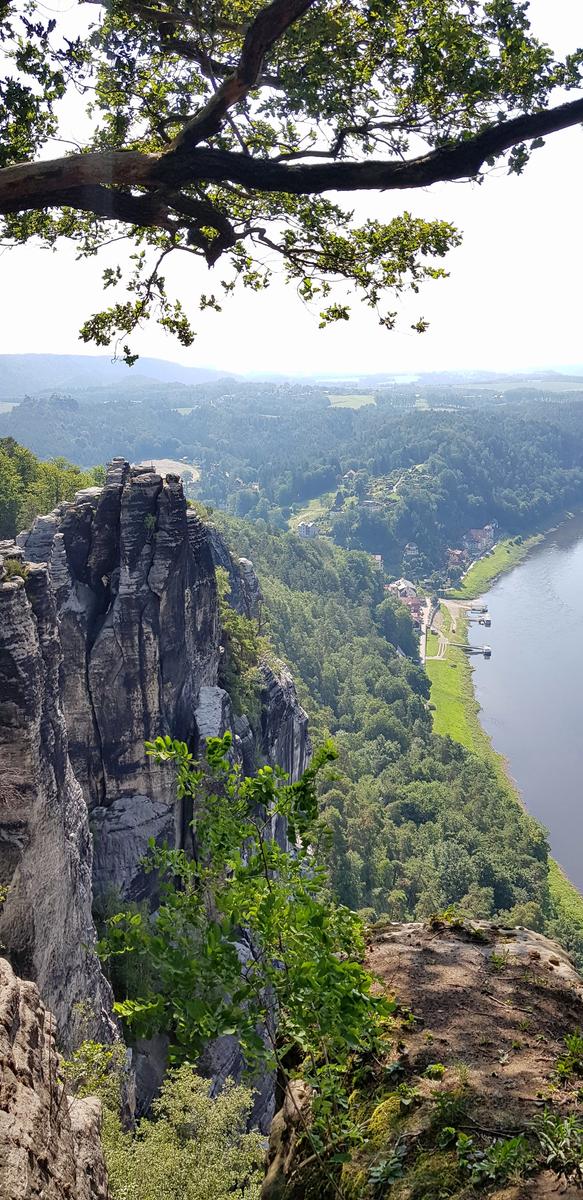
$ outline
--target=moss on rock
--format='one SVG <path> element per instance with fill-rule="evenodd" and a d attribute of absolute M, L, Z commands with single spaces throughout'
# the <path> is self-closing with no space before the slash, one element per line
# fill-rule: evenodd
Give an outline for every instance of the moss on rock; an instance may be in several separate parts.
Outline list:
<path fill-rule="evenodd" d="M 441 1200 L 453 1195 L 459 1188 L 462 1182 L 456 1154 L 448 1152 L 430 1151 L 421 1154 L 402 1180 L 394 1186 L 392 1197 L 396 1200 Z"/>
<path fill-rule="evenodd" d="M 371 1115 L 368 1122 L 368 1132 L 371 1142 L 377 1146 L 385 1144 L 388 1134 L 396 1128 L 401 1116 L 401 1097 L 397 1094 L 393 1094 L 376 1106 Z"/>

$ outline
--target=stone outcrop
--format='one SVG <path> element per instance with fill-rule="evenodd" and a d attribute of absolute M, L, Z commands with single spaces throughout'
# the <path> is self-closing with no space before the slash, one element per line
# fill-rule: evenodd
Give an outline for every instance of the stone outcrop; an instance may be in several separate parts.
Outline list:
<path fill-rule="evenodd" d="M 100 1200 L 108 1200 L 107 1180 L 100 1139 L 100 1104 L 95 1099 L 73 1099 L 65 1095 L 59 1076 L 59 1061 L 55 1041 L 55 1022 L 42 1003 L 36 986 L 17 977 L 5 959 L 0 959 L 0 1194 L 3 1200 Z"/>
<path fill-rule="evenodd" d="M 92 920 L 92 851 L 87 808 L 70 763 L 60 684 L 62 661 L 54 598 L 46 565 L 30 565 L 26 577 L 0 569 L 0 886 L 7 890 L 5 903 L 0 906 L 0 943 L 8 948 L 17 972 L 37 981 L 43 996 L 49 999 L 62 1041 L 69 1046 L 88 1033 L 109 1041 L 115 1032 L 108 1015 L 112 998 L 93 950 L 95 935 Z M 18 553 L 14 547 L 7 561 L 15 563 Z"/>
<path fill-rule="evenodd" d="M 567 955 L 554 941 L 525 928 L 507 928 L 492 922 L 434 918 L 428 922 L 384 923 L 372 929 L 365 963 L 386 995 L 399 1002 L 384 1053 L 377 1051 L 376 1066 L 355 1079 L 351 1103 L 365 1139 L 331 1182 L 331 1162 L 314 1154 L 308 1140 L 297 1137 L 310 1123 L 309 1098 L 296 1080 L 291 1084 L 271 1127 L 263 1200 L 301 1200 L 313 1196 L 346 1196 L 354 1200 L 370 1200 L 371 1170 L 404 1147 L 394 1179 L 386 1186 L 392 1200 L 434 1200 L 445 1194 L 461 1198 L 482 1190 L 495 1200 L 549 1200 L 553 1197 L 579 1195 L 582 1189 L 576 1150 L 564 1178 L 559 1157 L 548 1157 L 548 1145 L 536 1145 L 536 1124 L 546 1110 L 559 1123 L 571 1116 L 580 1128 L 579 1068 L 557 1070 L 566 1053 L 565 1038 L 581 1031 L 583 1016 L 583 982 Z M 477 1162 L 523 1132 L 533 1158 L 527 1169 L 509 1168 L 506 1180 L 503 1170 L 472 1188 L 442 1125 L 468 1131 Z"/>
<path fill-rule="evenodd" d="M 217 528 L 211 525 L 208 529 L 209 543 L 214 565 L 225 570 L 229 578 L 230 591 L 229 604 L 245 617 L 260 620 L 263 601 L 263 597 L 257 575 L 251 561 L 244 557 L 234 558 L 223 536 Z"/>
<path fill-rule="evenodd" d="M 93 952 L 92 899 L 106 909 L 118 898 L 156 901 L 157 877 L 144 871 L 142 861 L 150 840 L 188 847 L 190 814 L 175 799 L 174 769 L 156 764 L 145 754 L 144 741 L 168 734 L 186 741 L 197 754 L 207 738 L 232 730 L 235 757 L 249 772 L 262 762 L 281 765 L 295 780 L 310 759 L 307 721 L 286 668 L 262 666 L 261 724 L 255 733 L 244 715 L 234 714 L 230 697 L 219 685 L 220 629 L 215 566 L 220 561 L 230 575 L 232 603 L 248 617 L 259 615 L 262 595 L 251 562 L 234 558 L 217 531 L 209 530 L 186 504 L 180 479 L 114 459 L 103 488 L 87 488 L 42 518 L 5 550 L 8 557 L 24 561 L 24 578 L 14 574 L 0 585 L 0 603 L 5 613 L 0 630 L 0 749 L 3 755 L 3 789 L 0 817 L 0 882 L 10 888 L 0 925 L 7 950 L 20 973 L 36 980 L 68 1043 L 78 1040 L 74 1011 L 81 1001 L 96 1015 L 83 1035 L 114 1036 L 107 1015 L 110 997 Z"/>
<path fill-rule="evenodd" d="M 286 665 L 280 662 L 275 666 L 264 663 L 261 667 L 262 683 L 261 706 L 261 750 L 266 762 L 279 764 L 293 781 L 298 779 L 308 764 L 311 751 L 308 732 L 308 717 L 299 704 L 293 679 Z"/>
<path fill-rule="evenodd" d="M 179 478 L 160 476 L 147 469 L 131 467 L 117 459 L 109 470 L 105 488 L 85 490 L 59 511 L 48 558 L 56 600 L 61 639 L 65 657 L 64 702 L 72 763 L 89 807 L 107 807 L 127 796 L 149 795 L 172 804 L 174 798 L 173 773 L 153 764 L 144 753 L 144 741 L 167 732 L 186 740 L 194 734 L 193 714 L 201 686 L 215 684 L 219 653 L 219 627 L 213 562 L 203 528 L 194 514 L 188 515 Z M 38 561 L 39 554 L 47 555 L 46 519 L 20 540 L 27 560 Z"/>

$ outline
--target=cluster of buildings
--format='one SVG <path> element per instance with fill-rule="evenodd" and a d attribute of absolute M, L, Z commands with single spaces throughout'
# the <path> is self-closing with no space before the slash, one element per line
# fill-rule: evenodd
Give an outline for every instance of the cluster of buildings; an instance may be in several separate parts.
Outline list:
<path fill-rule="evenodd" d="M 298 523 L 296 532 L 301 537 L 307 539 L 313 539 L 317 537 L 318 531 L 316 523 L 313 521 L 308 522 L 302 521 Z"/>
<path fill-rule="evenodd" d="M 480 528 L 471 529 L 462 537 L 462 548 L 449 548 L 447 552 L 448 560 L 448 566 L 453 569 L 463 569 L 469 562 L 487 552 L 493 547 L 496 538 L 497 522 L 493 521 Z"/>
<path fill-rule="evenodd" d="M 494 544 L 497 522 L 492 522 L 479 529 L 470 529 L 462 540 L 464 547 L 470 555 L 482 554 L 491 549 Z"/>
<path fill-rule="evenodd" d="M 409 610 L 413 623 L 416 627 L 420 627 L 422 622 L 422 616 L 424 605 L 424 599 L 418 595 L 416 587 L 411 581 L 404 578 L 400 578 L 392 583 L 385 585 L 385 591 L 396 596 Z"/>

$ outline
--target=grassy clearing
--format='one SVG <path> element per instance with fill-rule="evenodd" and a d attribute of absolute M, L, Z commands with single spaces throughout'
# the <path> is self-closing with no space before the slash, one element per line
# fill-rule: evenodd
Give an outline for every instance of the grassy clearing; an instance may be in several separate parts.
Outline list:
<path fill-rule="evenodd" d="M 437 654 L 439 645 L 439 639 L 437 634 L 430 630 L 427 632 L 426 645 L 426 654 L 429 656 L 433 656 Z"/>
<path fill-rule="evenodd" d="M 376 404 L 375 397 L 371 394 L 356 393 L 358 394 L 332 394 L 328 393 L 328 398 L 332 407 L 358 409 L 364 406 Z"/>
<path fill-rule="evenodd" d="M 506 539 L 497 543 L 492 552 L 475 562 L 469 569 L 458 588 L 448 591 L 448 597 L 458 599 L 469 599 L 476 598 L 500 575 L 522 560 L 533 547 L 543 540 L 543 534 L 539 534 L 517 543 L 514 539 Z"/>
<path fill-rule="evenodd" d="M 300 522 L 306 522 L 315 521 L 327 514 L 334 498 L 335 493 L 330 492 L 313 499 L 299 512 L 294 514 L 289 520 L 289 529 L 295 531 Z"/>
<path fill-rule="evenodd" d="M 200 479 L 200 469 L 193 464 L 183 462 L 166 458 L 159 459 L 147 459 L 143 461 L 149 462 L 151 461 L 156 471 L 163 475 L 169 473 L 181 476 L 183 472 L 189 473 L 192 477 L 194 481 Z"/>
<path fill-rule="evenodd" d="M 509 774 L 506 759 L 494 750 L 490 738 L 481 725 L 479 717 L 480 708 L 474 695 L 471 660 L 460 648 L 449 646 L 444 660 L 426 662 L 426 670 L 431 683 L 431 702 L 434 706 L 433 721 L 435 732 L 444 736 L 450 736 L 487 761 L 493 768 L 500 786 L 512 800 L 522 805 L 521 794 Z M 583 928 L 583 897 L 554 860 L 549 857 L 549 889 L 552 902 L 557 913 Z M 459 617 L 454 640 L 461 642 L 467 641 L 467 623 Z M 443 632 L 450 630 L 451 621 L 449 612 L 442 607 Z"/>
<path fill-rule="evenodd" d="M 431 684 L 431 702 L 434 706 L 433 721 L 435 732 L 444 736 L 449 736 L 462 743 L 468 750 L 476 750 L 476 728 L 479 724 L 477 713 L 478 707 L 473 694 L 470 663 L 464 651 L 450 644 L 443 660 L 427 661 L 426 668 Z M 463 640 L 458 621 L 456 640 Z"/>

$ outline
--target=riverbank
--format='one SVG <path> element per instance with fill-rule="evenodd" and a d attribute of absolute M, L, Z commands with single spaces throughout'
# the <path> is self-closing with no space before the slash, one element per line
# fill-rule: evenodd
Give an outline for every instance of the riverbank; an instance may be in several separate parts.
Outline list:
<path fill-rule="evenodd" d="M 501 788 L 512 801 L 524 807 L 522 796 L 510 774 L 507 761 L 494 748 L 480 721 L 480 708 L 475 695 L 472 678 L 473 668 L 470 656 L 459 646 L 449 644 L 444 659 L 428 659 L 426 669 L 431 685 L 430 701 L 433 712 L 433 725 L 436 733 L 451 737 L 490 764 Z M 549 857 L 549 893 L 555 919 L 583 937 L 583 897 L 556 862 Z M 454 638 L 461 646 L 468 643 L 467 620 L 457 613 Z M 452 618 L 444 603 L 441 610 L 442 630 L 448 639 L 451 632 Z"/>
<path fill-rule="evenodd" d="M 445 594 L 447 598 L 462 600 L 476 599 L 482 592 L 486 590 L 503 574 L 522 561 L 534 547 L 544 541 L 546 536 L 583 511 L 580 506 L 574 511 L 570 510 L 557 513 L 548 518 L 542 529 L 526 538 L 519 535 L 503 539 L 495 544 L 492 550 L 473 562 L 463 575 L 459 587 L 450 589 Z"/>
<path fill-rule="evenodd" d="M 448 590 L 446 594 L 448 598 L 464 600 L 475 599 L 504 573 L 524 559 L 532 548 L 544 540 L 544 533 L 540 533 L 525 539 L 519 537 L 504 539 L 496 544 L 492 550 L 472 564 L 464 575 L 458 588 Z"/>

